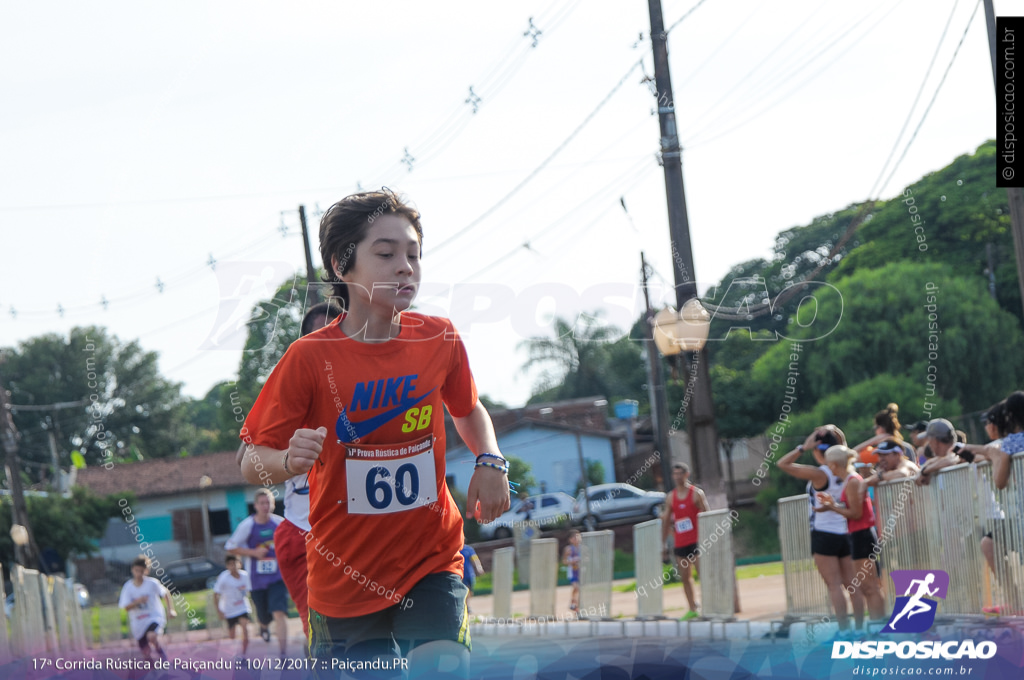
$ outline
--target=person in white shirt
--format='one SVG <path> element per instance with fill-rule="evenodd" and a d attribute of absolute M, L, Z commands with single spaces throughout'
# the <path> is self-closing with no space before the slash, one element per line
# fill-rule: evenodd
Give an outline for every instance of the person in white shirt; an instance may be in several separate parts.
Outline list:
<path fill-rule="evenodd" d="M 140 649 L 147 660 L 152 661 L 151 652 L 155 651 L 163 660 L 167 661 L 167 656 L 159 642 L 159 637 L 162 633 L 167 620 L 161 600 L 165 600 L 167 607 L 167 613 L 172 619 L 177 616 L 168 591 L 159 581 L 147 575 L 149 570 L 149 559 L 141 554 L 131 562 L 131 570 L 133 578 L 124 584 L 120 594 L 118 606 L 127 610 L 131 634 L 137 641 Z"/>
<path fill-rule="evenodd" d="M 278 566 L 274 537 L 275 530 L 284 518 L 271 512 L 275 502 L 270 489 L 262 488 L 257 491 L 253 502 L 256 512 L 241 522 L 225 544 L 226 551 L 230 554 L 248 558 L 248 571 L 251 581 L 251 594 L 261 630 L 261 636 L 266 642 L 270 641 L 269 624 L 273 621 L 275 625 L 275 634 L 278 639 L 280 656 L 284 657 L 286 653 L 287 629 L 288 593 Z"/>
<path fill-rule="evenodd" d="M 249 574 L 240 568 L 241 563 L 240 558 L 234 555 L 228 555 L 225 561 L 226 570 L 219 575 L 213 589 L 215 604 L 218 610 L 219 618 L 227 622 L 229 637 L 234 641 L 236 625 L 241 627 L 241 649 L 240 656 L 244 657 L 248 647 L 248 625 L 250 618 L 251 608 L 247 595 L 252 590 Z"/>

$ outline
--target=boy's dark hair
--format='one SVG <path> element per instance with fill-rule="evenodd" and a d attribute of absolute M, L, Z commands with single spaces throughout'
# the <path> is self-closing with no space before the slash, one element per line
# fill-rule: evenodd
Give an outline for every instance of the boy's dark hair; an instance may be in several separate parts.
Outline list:
<path fill-rule="evenodd" d="M 346 274 L 355 263 L 355 251 L 357 244 L 364 239 L 369 228 L 376 219 L 385 214 L 392 214 L 406 218 L 417 233 L 421 248 L 423 239 L 420 215 L 416 209 L 405 203 L 403 197 L 385 187 L 378 191 L 363 192 L 350 195 L 333 204 L 322 216 L 319 230 L 320 252 L 325 270 L 324 281 L 334 284 L 334 296 L 341 299 L 345 308 L 349 305 L 347 285 L 338 279 L 337 269 Z"/>
<path fill-rule="evenodd" d="M 131 563 L 131 567 L 140 566 L 144 567 L 148 569 L 150 565 L 149 559 L 144 555 L 140 555 L 133 559 Z"/>
<path fill-rule="evenodd" d="M 326 325 L 342 314 L 343 310 L 333 302 L 329 301 L 319 303 L 310 308 L 306 313 L 303 318 L 300 329 L 301 337 L 313 332 L 313 327 L 318 321 L 323 320 L 325 321 L 323 325 Z"/>
<path fill-rule="evenodd" d="M 230 554 L 225 557 L 225 566 L 229 566 L 231 562 L 241 563 L 240 558 L 236 555 Z"/>

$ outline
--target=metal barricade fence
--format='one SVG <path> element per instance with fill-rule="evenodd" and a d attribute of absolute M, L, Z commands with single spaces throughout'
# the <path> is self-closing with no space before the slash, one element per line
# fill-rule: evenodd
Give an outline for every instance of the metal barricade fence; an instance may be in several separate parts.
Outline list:
<path fill-rule="evenodd" d="M 658 518 L 634 525 L 633 536 L 635 571 L 637 587 L 638 612 L 637 617 L 641 619 L 659 617 L 663 616 L 663 593 L 662 532 L 662 519 Z"/>
<path fill-rule="evenodd" d="M 874 497 L 882 575 L 881 581 L 890 612 L 897 597 L 905 594 L 894 592 L 887 574 L 892 571 L 942 569 L 950 575 L 947 597 L 938 600 L 938 613 L 947 617 L 978 616 L 989 601 L 998 606 L 1002 615 L 1024 615 L 1024 453 L 1012 457 L 1010 482 L 1004 490 L 995 490 L 989 463 L 955 465 L 937 472 L 929 485 L 917 486 L 912 478 L 882 482 L 876 487 Z M 779 500 L 779 530 L 785 577 L 788 617 L 829 614 L 827 591 L 811 558 L 808 497 L 803 494 Z M 986 563 L 983 548 L 993 555 L 992 573 Z"/>
<path fill-rule="evenodd" d="M 579 610 L 581 617 L 590 612 L 604 612 L 604 616 L 610 616 L 614 560 L 614 532 L 609 530 L 582 533 L 579 582 L 580 590 Z M 585 618 L 600 618 L 589 615 Z"/>
<path fill-rule="evenodd" d="M 784 569 L 784 577 L 786 596 L 786 618 L 800 618 L 810 616 L 826 616 L 831 614 L 831 607 L 827 589 L 815 565 L 810 546 L 809 497 L 805 494 L 778 499 L 779 538 Z"/>
<path fill-rule="evenodd" d="M 553 538 L 533 539 L 530 546 L 530 607 L 531 617 L 544 618 L 554 618 L 556 614 L 556 592 L 558 569 L 558 540 Z"/>
<path fill-rule="evenodd" d="M 984 574 L 990 584 L 991 603 L 998 606 L 1002 615 L 1024 616 L 1024 453 L 1011 456 L 1011 471 L 1008 486 L 998 491 L 993 484 L 991 466 L 986 464 L 978 467 L 979 484 L 978 488 L 980 521 L 982 535 L 989 538 L 989 548 L 995 577 L 986 565 Z"/>
<path fill-rule="evenodd" d="M 929 486 L 937 512 L 940 551 L 937 560 L 930 567 L 944 569 L 950 576 L 948 592 L 945 599 L 939 600 L 938 615 L 980 615 L 984 604 L 983 589 L 984 581 L 982 570 L 986 568 L 980 547 L 981 533 L 979 529 L 977 506 L 977 475 L 970 465 L 962 464 L 941 470 Z"/>
<path fill-rule="evenodd" d="M 732 544 L 732 530 L 733 518 L 732 511 L 724 509 L 698 513 L 699 561 L 699 573 L 701 589 L 701 613 L 703 617 L 714 619 L 734 619 L 735 585 L 735 561 Z"/>

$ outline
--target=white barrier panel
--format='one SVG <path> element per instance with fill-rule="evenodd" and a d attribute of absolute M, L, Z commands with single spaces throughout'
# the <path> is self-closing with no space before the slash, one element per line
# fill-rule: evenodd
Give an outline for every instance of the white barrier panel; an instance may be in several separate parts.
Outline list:
<path fill-rule="evenodd" d="M 614 531 L 607 530 L 581 534 L 580 593 L 579 607 L 581 617 L 587 612 L 605 612 L 606 616 L 610 615 L 611 607 L 614 555 Z M 601 618 L 588 616 L 585 618 Z"/>
<path fill-rule="evenodd" d="M 66 580 L 66 591 L 69 603 L 71 631 L 72 650 L 80 652 L 84 652 L 87 648 L 85 636 L 85 627 L 84 622 L 85 612 L 80 605 L 71 580 Z M 91 636 L 91 625 L 89 629 Z"/>
<path fill-rule="evenodd" d="M 62 577 L 52 577 L 51 582 L 55 628 L 58 640 L 58 649 L 61 654 L 66 654 L 73 649 L 70 637 L 68 597 L 66 583 Z"/>
<path fill-rule="evenodd" d="M 54 654 L 59 653 L 59 644 L 57 632 L 56 618 L 52 599 L 50 577 L 42 574 L 38 574 L 37 581 L 39 587 L 45 630 L 45 639 L 46 647 L 49 653 Z"/>
<path fill-rule="evenodd" d="M 1024 454 L 1017 454 L 1011 458 L 1011 471 L 1009 483 L 1003 490 L 996 490 L 992 483 L 990 465 L 979 466 L 979 505 L 981 533 L 990 537 L 994 579 L 986 564 L 985 573 L 991 583 L 991 604 L 998 607 L 1002 615 L 1024 616 Z"/>
<path fill-rule="evenodd" d="M 6 605 L 0 612 L 0 665 L 4 665 L 10 662 L 13 658 L 11 653 L 6 612 Z M 3 578 L 0 578 L 0 602 L 6 602 L 6 593 L 3 586 Z M 0 570 L 0 576 L 2 576 L 2 570 Z"/>
<path fill-rule="evenodd" d="M 37 571 L 15 566 L 13 584 L 16 605 L 13 625 L 18 629 L 19 647 L 16 656 L 38 656 L 46 653 L 46 633 L 43 616 L 43 610 L 39 575 Z"/>
<path fill-rule="evenodd" d="M 643 619 L 663 616 L 663 571 L 662 520 L 659 518 L 634 525 L 633 530 L 634 559 L 637 588 L 638 612 L 637 617 Z"/>
<path fill-rule="evenodd" d="M 556 614 L 556 592 L 558 568 L 558 540 L 553 538 L 535 539 L 531 541 L 530 552 L 530 607 L 531 617 L 547 617 L 554 618 Z"/>
<path fill-rule="evenodd" d="M 734 619 L 735 585 L 735 560 L 732 544 L 732 516 L 729 509 L 698 513 L 698 535 L 700 550 L 698 565 L 701 589 L 701 613 L 703 617 L 713 619 Z"/>
<path fill-rule="evenodd" d="M 809 495 L 803 494 L 778 500 L 779 537 L 784 569 L 787 617 L 824 616 L 831 614 L 831 607 L 826 587 L 814 563 L 810 546 Z"/>
<path fill-rule="evenodd" d="M 511 598 L 513 590 L 513 580 L 515 549 L 510 547 L 496 550 L 492 553 L 492 585 L 493 617 L 507 620 L 512 618 Z"/>

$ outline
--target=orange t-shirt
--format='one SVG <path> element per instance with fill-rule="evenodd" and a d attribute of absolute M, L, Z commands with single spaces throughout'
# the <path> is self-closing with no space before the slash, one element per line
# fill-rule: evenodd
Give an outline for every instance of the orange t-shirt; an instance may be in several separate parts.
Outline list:
<path fill-rule="evenodd" d="M 293 343 L 270 375 L 242 429 L 242 440 L 251 435 L 254 444 L 284 450 L 296 429 L 326 427 L 328 431 L 319 460 L 309 474 L 311 531 L 306 535 L 309 606 L 323 615 L 340 618 L 366 615 L 397 604 L 419 580 L 432 572 L 462 573 L 463 520 L 445 482 L 445 433 L 442 403 L 454 417 L 466 417 L 477 405 L 477 392 L 463 344 L 449 320 L 410 312 L 401 314 L 401 334 L 385 343 L 364 343 L 349 339 L 336 322 Z"/>

